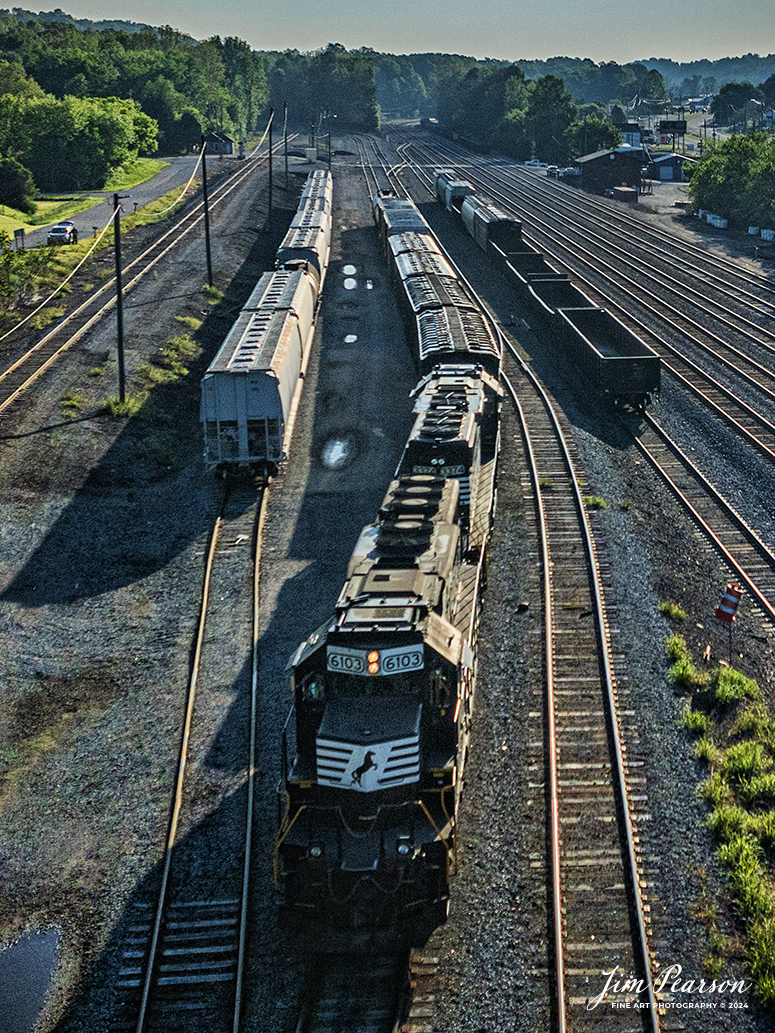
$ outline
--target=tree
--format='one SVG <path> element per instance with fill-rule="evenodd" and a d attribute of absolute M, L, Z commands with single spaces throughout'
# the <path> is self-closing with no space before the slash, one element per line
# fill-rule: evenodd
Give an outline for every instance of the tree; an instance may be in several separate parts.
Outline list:
<path fill-rule="evenodd" d="M 0 162 L 0 203 L 29 215 L 34 214 L 37 209 L 34 199 L 37 191 L 31 172 L 14 158 L 2 158 Z"/>
<path fill-rule="evenodd" d="M 763 133 L 756 133 L 746 136 L 733 136 L 707 151 L 691 177 L 690 190 L 693 201 L 697 206 L 727 218 L 733 226 L 744 227 L 753 224 L 775 229 L 775 143 Z"/>

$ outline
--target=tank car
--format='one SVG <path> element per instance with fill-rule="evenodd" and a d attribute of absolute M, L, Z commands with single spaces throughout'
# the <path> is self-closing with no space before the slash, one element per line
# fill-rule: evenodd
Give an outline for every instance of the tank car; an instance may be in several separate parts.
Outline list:
<path fill-rule="evenodd" d="M 421 943 L 446 916 L 450 876 L 455 868 L 457 806 L 464 773 L 473 705 L 478 594 L 494 496 L 500 386 L 479 366 L 439 367 L 415 389 L 415 425 L 376 522 L 361 531 L 333 616 L 298 647 L 289 664 L 294 701 L 289 722 L 292 745 L 285 738 L 275 876 L 287 916 L 314 940 L 317 949 L 338 949 L 341 935 L 361 934 L 374 943 Z"/>

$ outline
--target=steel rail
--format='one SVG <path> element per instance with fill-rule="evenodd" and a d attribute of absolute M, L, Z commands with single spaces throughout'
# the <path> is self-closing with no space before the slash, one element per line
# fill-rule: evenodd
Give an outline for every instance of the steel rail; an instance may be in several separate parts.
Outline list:
<path fill-rule="evenodd" d="M 200 612 L 194 653 L 187 691 L 183 731 L 179 753 L 173 802 L 165 845 L 162 878 L 155 915 L 135 1033 L 144 1033 L 152 982 L 155 970 L 160 936 L 166 902 L 168 884 L 181 809 L 197 683 L 199 672 L 213 564 L 223 518 L 226 496 L 225 490 L 222 495 L 218 514 L 213 525 L 205 568 L 200 604 Z"/>
<path fill-rule="evenodd" d="M 591 574 L 601 661 L 615 762 L 615 781 L 624 824 L 631 891 L 634 898 L 640 960 L 645 977 L 648 996 L 650 1025 L 653 1033 L 659 1033 L 658 1007 L 654 989 L 635 844 L 635 836 L 631 821 L 622 746 L 620 738 L 602 599 L 602 592 L 593 541 L 579 484 L 563 432 L 548 396 L 536 376 L 507 339 L 502 337 L 512 356 L 539 395 L 553 425 L 568 469 L 571 474 L 578 518 Z M 529 430 L 520 405 L 518 409 L 529 456 L 537 509 L 540 514 L 542 560 L 544 566 L 546 646 L 545 661 L 547 676 L 547 720 L 549 725 L 552 829 L 552 856 L 559 869 L 560 861 L 557 774 L 555 753 L 553 641 L 551 559 L 548 548 L 547 524 Z M 559 870 L 553 871 L 553 884 L 559 903 L 555 902 L 555 956 L 562 948 L 562 905 L 559 897 L 561 884 Z M 560 1033 L 565 1031 L 564 1002 L 563 996 L 558 1002 L 561 1016 Z M 509 383 L 509 390 L 515 398 L 513 386 Z M 558 987 L 562 983 L 558 967 Z"/>
<path fill-rule="evenodd" d="M 258 696 L 260 619 L 260 575 L 262 552 L 263 533 L 269 501 L 269 488 L 267 483 L 263 490 L 254 543 L 253 604 L 251 658 L 251 704 L 247 791 L 245 851 L 241 900 L 238 955 L 235 985 L 235 998 L 232 1033 L 239 1033 L 247 937 L 247 919 L 250 887 L 251 859 L 254 818 L 255 783 L 257 748 Z"/>

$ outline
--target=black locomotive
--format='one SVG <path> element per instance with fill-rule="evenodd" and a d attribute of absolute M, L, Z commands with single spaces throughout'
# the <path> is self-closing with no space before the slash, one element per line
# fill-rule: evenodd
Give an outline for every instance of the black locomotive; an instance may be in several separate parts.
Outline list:
<path fill-rule="evenodd" d="M 340 933 L 419 943 L 445 918 L 456 854 L 456 818 L 468 747 L 476 678 L 476 639 L 480 589 L 493 508 L 499 437 L 499 349 L 486 319 L 449 266 L 431 272 L 422 256 L 440 255 L 431 232 L 413 203 L 380 197 L 375 200 L 376 219 L 394 272 L 403 285 L 416 362 L 423 375 L 414 392 L 415 424 L 375 522 L 362 530 L 332 617 L 299 646 L 289 663 L 294 701 L 284 747 L 274 876 L 287 915 L 314 938 L 318 950 L 338 946 Z M 419 310 L 413 303 L 426 287 L 429 292 Z"/>

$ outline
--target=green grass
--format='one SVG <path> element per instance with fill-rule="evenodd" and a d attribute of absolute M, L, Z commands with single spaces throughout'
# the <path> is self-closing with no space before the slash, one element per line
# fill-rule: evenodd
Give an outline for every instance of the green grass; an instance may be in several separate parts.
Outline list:
<path fill-rule="evenodd" d="M 713 721 L 709 715 L 700 711 L 693 710 L 688 707 L 683 711 L 680 723 L 685 728 L 694 734 L 704 737 L 709 737 L 713 728 Z"/>
<path fill-rule="evenodd" d="M 709 675 L 706 712 L 685 708 L 680 723 L 699 736 L 694 752 L 713 767 L 709 776 L 697 786 L 697 793 L 711 808 L 706 820 L 718 841 L 717 856 L 723 865 L 737 911 L 744 927 L 744 957 L 759 1000 L 767 1008 L 775 1011 L 775 885 L 772 861 L 775 856 L 775 773 L 771 770 L 775 761 L 775 721 L 761 700 L 756 682 L 730 667 L 718 667 Z M 724 944 L 715 927 L 708 927 L 709 947 L 702 969 L 709 976 L 723 972 Z M 684 675 L 693 665 L 683 637 L 672 634 L 666 641 L 666 652 L 672 663 L 669 671 L 672 678 L 677 664 Z M 723 752 L 712 740 L 732 718 L 727 737 L 732 741 Z"/>
<path fill-rule="evenodd" d="M 182 315 L 176 315 L 174 320 L 187 327 L 195 332 L 201 328 L 203 320 L 197 317 Z"/>
<path fill-rule="evenodd" d="M 603 510 L 608 508 L 607 504 L 603 498 L 599 496 L 584 496 L 583 501 L 586 508 L 592 510 Z"/>
<path fill-rule="evenodd" d="M 133 187 L 150 179 L 164 168 L 168 166 L 169 162 L 158 159 L 144 158 L 138 158 L 133 162 L 116 170 L 106 183 L 104 189 L 118 192 Z"/>
<path fill-rule="evenodd" d="M 124 418 L 132 416 L 138 413 L 146 401 L 148 396 L 146 391 L 138 391 L 126 395 L 125 400 L 122 402 L 118 396 L 110 396 L 103 401 L 102 405 L 109 415 L 115 418 Z"/>
<path fill-rule="evenodd" d="M 671 620 L 681 621 L 687 619 L 687 613 L 677 604 L 671 601 L 661 601 L 657 607 L 658 611 Z"/>

